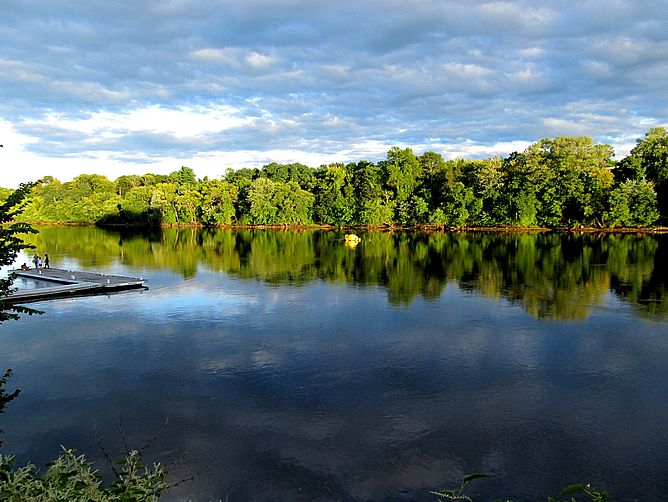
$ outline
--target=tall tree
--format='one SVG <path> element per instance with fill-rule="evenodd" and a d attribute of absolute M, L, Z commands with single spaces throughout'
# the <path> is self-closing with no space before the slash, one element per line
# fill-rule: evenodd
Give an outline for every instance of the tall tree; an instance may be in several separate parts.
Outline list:
<path fill-rule="evenodd" d="M 525 212 L 525 217 L 535 212 L 537 224 L 547 226 L 558 226 L 594 223 L 594 214 L 600 214 L 606 190 L 610 189 L 614 178 L 611 173 L 613 149 L 607 145 L 594 145 L 590 137 L 558 137 L 553 139 L 545 138 L 531 145 L 523 153 L 511 155 L 507 160 L 509 176 L 509 187 L 514 199 L 510 206 L 514 206 L 515 220 L 520 220 L 521 205 Z"/>
<path fill-rule="evenodd" d="M 636 226 L 648 226 L 655 222 L 659 216 L 656 194 L 652 183 L 644 179 L 639 180 L 633 179 L 628 179 L 612 190 L 609 196 L 607 209 L 603 214 L 603 219 L 606 226 L 623 226 L 627 227 Z"/>
<path fill-rule="evenodd" d="M 117 178 L 114 183 L 116 192 L 119 196 L 123 196 L 133 188 L 143 185 L 143 180 L 141 176 L 135 175 L 124 175 Z"/>
<path fill-rule="evenodd" d="M 360 161 L 355 165 L 353 173 L 353 181 L 357 202 L 357 215 L 355 219 L 357 223 L 365 225 L 375 225 L 390 224 L 394 223 L 394 203 L 390 191 L 384 190 L 381 169 L 376 165 L 367 161 Z"/>
<path fill-rule="evenodd" d="M 179 171 L 172 172 L 169 176 L 170 180 L 180 185 L 195 184 L 197 181 L 196 175 L 193 169 L 186 166 L 182 166 Z"/>
<path fill-rule="evenodd" d="M 18 189 L 9 195 L 0 207 L 0 266 L 5 266 L 13 264 L 20 250 L 34 247 L 23 242 L 19 234 L 36 233 L 27 223 L 15 222 L 15 217 L 22 211 L 24 202 L 34 184 L 21 184 Z M 8 302 L 7 298 L 11 291 L 14 276 L 10 274 L 6 279 L 0 279 L 0 322 L 12 319 L 17 319 L 21 313 L 33 314 L 39 312 L 35 310 L 18 306 Z"/>
<path fill-rule="evenodd" d="M 660 210 L 663 216 L 668 216 L 668 131 L 662 127 L 658 127 L 649 130 L 642 139 L 638 139 L 636 146 L 631 150 L 630 155 L 620 162 L 619 170 L 621 179 L 647 180 L 654 183 Z"/>
<path fill-rule="evenodd" d="M 234 205 L 238 196 L 238 188 L 234 185 L 226 181 L 213 179 L 202 183 L 200 188 L 201 194 L 201 203 L 199 206 L 199 218 L 203 224 L 211 226 L 217 225 L 230 224 L 234 222 L 236 214 Z"/>
<path fill-rule="evenodd" d="M 355 214 L 355 200 L 352 183 L 352 172 L 348 167 L 342 164 L 331 164 L 318 172 L 318 181 L 316 191 L 316 200 L 314 210 L 314 214 L 316 222 L 332 225 L 344 225 L 353 223 Z"/>
<path fill-rule="evenodd" d="M 412 210 L 411 199 L 418 186 L 421 182 L 422 172 L 422 166 L 410 148 L 402 149 L 398 147 L 394 147 L 387 152 L 387 159 L 382 165 L 385 172 L 386 182 L 386 186 L 393 196 L 395 207 L 395 220 L 403 224 L 407 224 L 411 222 Z"/>
<path fill-rule="evenodd" d="M 296 182 L 285 182 L 273 181 L 267 178 L 259 178 L 251 183 L 248 196 L 249 206 L 249 214 L 244 217 L 247 223 L 266 225 L 303 224 L 312 223 L 314 197 L 311 193 L 301 189 Z"/>
<path fill-rule="evenodd" d="M 445 174 L 447 167 L 442 155 L 434 152 L 428 151 L 417 158 L 422 170 L 422 181 L 420 189 L 420 196 L 425 201 L 430 212 L 440 205 L 441 201 L 440 199 L 443 185 L 445 184 Z"/>
<path fill-rule="evenodd" d="M 504 220 L 506 216 L 504 195 L 507 178 L 507 174 L 504 170 L 504 165 L 501 158 L 495 158 L 469 161 L 464 165 L 462 177 L 464 184 L 472 189 L 475 197 L 481 201 L 480 219 L 479 223 L 487 225 L 498 223 Z"/>

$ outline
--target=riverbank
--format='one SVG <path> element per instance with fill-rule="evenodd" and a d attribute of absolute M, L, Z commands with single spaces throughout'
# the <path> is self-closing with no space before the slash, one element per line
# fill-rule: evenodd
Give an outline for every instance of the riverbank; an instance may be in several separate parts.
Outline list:
<path fill-rule="evenodd" d="M 100 224 L 93 222 L 53 222 L 31 221 L 27 224 L 38 226 L 63 226 L 84 227 L 93 226 L 112 229 L 143 229 L 147 230 L 163 228 L 259 229 L 282 230 L 328 230 L 385 232 L 402 231 L 445 232 L 490 232 L 513 233 L 531 233 L 554 232 L 582 234 L 608 234 L 613 233 L 636 234 L 663 234 L 668 233 L 668 226 L 663 225 L 644 227 L 532 227 L 510 226 L 452 226 L 430 225 L 344 225 L 300 224 L 262 225 L 239 224 L 204 225 L 200 223 L 148 225 L 123 223 Z"/>

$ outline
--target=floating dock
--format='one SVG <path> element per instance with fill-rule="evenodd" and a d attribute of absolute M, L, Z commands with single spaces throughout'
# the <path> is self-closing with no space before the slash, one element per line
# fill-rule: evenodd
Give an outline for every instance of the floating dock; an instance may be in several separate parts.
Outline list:
<path fill-rule="evenodd" d="M 144 279 L 131 277 L 68 270 L 53 268 L 33 268 L 25 270 L 18 269 L 12 271 L 16 276 L 55 283 L 53 286 L 38 288 L 17 290 L 9 294 L 6 300 L 15 303 L 42 300 L 60 297 L 85 295 L 104 294 L 122 290 L 141 288 L 147 289 Z"/>

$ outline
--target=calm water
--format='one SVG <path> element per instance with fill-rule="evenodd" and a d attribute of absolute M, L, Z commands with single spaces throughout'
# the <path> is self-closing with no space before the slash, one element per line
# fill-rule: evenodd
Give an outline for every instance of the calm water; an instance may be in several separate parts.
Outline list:
<path fill-rule="evenodd" d="M 150 282 L 148 291 L 34 303 L 44 314 L 0 325 L 0 370 L 14 369 L 11 385 L 23 391 L 0 418 L 5 452 L 41 466 L 59 453 L 59 444 L 75 448 L 108 472 L 100 444 L 115 458 L 125 442 L 136 449 L 160 433 L 147 451 L 147 460 L 167 463 L 171 483 L 195 476 L 167 493 L 163 500 L 436 500 L 428 491 L 455 487 L 463 475 L 478 471 L 495 472 L 497 477 L 472 484 L 469 493 L 484 501 L 500 495 L 521 500 L 544 500 L 572 482 L 588 482 L 610 491 L 614 500 L 663 500 L 668 492 L 668 243 L 667 237 L 482 234 L 362 234 L 363 242 L 354 250 L 343 245 L 342 232 L 217 231 L 167 230 L 142 236 L 84 228 L 45 228 L 31 238 L 40 253 L 48 252 L 53 266 L 143 276 Z"/>

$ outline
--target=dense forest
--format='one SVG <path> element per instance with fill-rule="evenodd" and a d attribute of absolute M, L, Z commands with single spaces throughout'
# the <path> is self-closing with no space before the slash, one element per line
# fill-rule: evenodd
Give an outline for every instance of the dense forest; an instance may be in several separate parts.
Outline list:
<path fill-rule="evenodd" d="M 192 168 L 184 167 L 168 175 L 147 174 L 122 176 L 114 181 L 97 174 L 83 174 L 64 184 L 51 177 L 44 178 L 34 187 L 22 216 L 23 221 L 151 225 L 196 224 L 210 226 L 234 224 L 263 225 L 430 225 L 441 227 L 505 226 L 562 228 L 587 227 L 638 227 L 661 223 L 668 215 L 668 132 L 663 128 L 653 128 L 638 142 L 630 155 L 615 162 L 612 146 L 595 143 L 588 137 L 561 137 L 541 139 L 520 153 L 514 152 L 507 157 L 476 160 L 444 160 L 439 153 L 427 152 L 417 156 L 410 148 L 391 148 L 386 159 L 376 163 L 365 161 L 312 168 L 301 164 L 269 164 L 260 169 L 230 169 L 218 179 L 198 179 Z"/>

